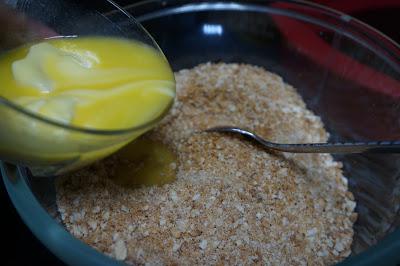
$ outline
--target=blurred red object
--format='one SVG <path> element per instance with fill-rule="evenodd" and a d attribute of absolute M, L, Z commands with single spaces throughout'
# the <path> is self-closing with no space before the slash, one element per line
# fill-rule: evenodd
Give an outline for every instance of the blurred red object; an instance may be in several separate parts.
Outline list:
<path fill-rule="evenodd" d="M 313 2 L 321 4 L 335 9 L 346 13 L 363 10 L 369 10 L 379 8 L 383 8 L 400 7 L 400 1 L 396 0 L 382 0 L 378 1 L 374 0 L 313 0 Z"/>
<path fill-rule="evenodd" d="M 331 0 L 312 0 L 312 2 L 320 4 L 342 12 L 350 15 L 370 25 L 379 30 L 400 44 L 400 33 L 398 30 L 398 17 L 400 13 L 400 0 Z"/>
<path fill-rule="evenodd" d="M 296 49 L 315 63 L 329 69 L 334 73 L 360 85 L 365 88 L 394 97 L 400 98 L 400 81 L 390 76 L 360 62 L 355 58 L 334 47 L 323 39 L 324 29 L 314 25 L 304 23 L 286 18 L 282 16 L 274 16 L 274 20 L 288 42 Z M 400 7 L 400 0 L 381 0 L 377 2 L 373 0 L 318 0 L 317 3 L 340 11 L 355 17 L 361 20 L 363 14 L 370 12 L 378 12 L 378 10 L 394 10 Z M 385 43 L 397 51 L 398 58 L 400 58 L 400 50 L 397 45 L 384 38 L 378 36 L 379 42 Z M 272 4 L 277 7 L 290 9 L 290 5 L 282 2 Z M 390 25 L 393 29 L 398 26 L 392 21 Z M 303 13 L 313 12 L 304 7 Z M 372 29 L 371 34 L 376 35 Z M 368 21 L 363 21 L 368 24 Z"/>

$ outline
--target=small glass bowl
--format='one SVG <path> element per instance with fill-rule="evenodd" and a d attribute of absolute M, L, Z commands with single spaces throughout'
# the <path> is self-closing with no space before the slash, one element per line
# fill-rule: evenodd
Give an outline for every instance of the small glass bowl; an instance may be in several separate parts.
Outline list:
<path fill-rule="evenodd" d="M 47 176 L 56 175 L 79 168 L 104 157 L 112 153 L 153 127 L 165 116 L 173 102 L 157 117 L 147 123 L 130 128 L 123 128 L 116 130 L 101 130 L 71 126 L 36 114 L 0 96 L 0 158 L 5 161 L 20 165 L 27 166 L 35 176 Z M 131 16 L 111 1 L 90 1 L 58 0 L 54 1 L 9 1 L 11 9 L 1 6 L 11 25 L 1 30 L 8 31 L 5 39 L 0 39 L 0 46 L 4 51 L 39 39 L 57 36 L 84 36 L 88 35 L 103 36 L 113 36 L 137 40 L 155 49 L 162 55 L 162 52 L 156 43 L 145 29 Z M 102 13 L 107 10 L 112 10 L 113 12 L 104 17 Z M 14 26 L 17 30 L 11 31 Z"/>

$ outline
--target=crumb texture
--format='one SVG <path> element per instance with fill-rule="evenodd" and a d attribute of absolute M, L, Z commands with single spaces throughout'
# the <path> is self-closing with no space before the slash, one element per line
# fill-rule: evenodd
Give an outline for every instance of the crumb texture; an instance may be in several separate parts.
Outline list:
<path fill-rule="evenodd" d="M 292 154 L 267 152 L 238 137 L 213 133 L 199 133 L 204 129 L 214 126 L 231 125 L 249 128 L 270 140 L 280 142 L 322 142 L 327 140 L 328 136 L 319 117 L 307 110 L 304 102 L 294 88 L 283 82 L 282 78 L 259 67 L 235 64 L 214 64 L 206 63 L 189 70 L 182 70 L 176 73 L 177 89 L 177 99 L 171 111 L 158 127 L 143 137 L 164 143 L 177 154 L 177 178 L 175 182 L 163 186 L 132 189 L 119 186 L 110 181 L 109 175 L 118 165 L 114 156 L 73 174 L 60 178 L 57 183 L 57 203 L 61 217 L 68 230 L 76 237 L 108 255 L 131 264 L 182 265 L 248 265 L 252 264 L 269 265 L 330 265 L 340 261 L 349 255 L 353 234 L 352 226 L 356 218 L 354 211 L 355 204 L 352 194 L 348 191 L 346 179 L 342 175 L 341 164 L 327 154 Z"/>

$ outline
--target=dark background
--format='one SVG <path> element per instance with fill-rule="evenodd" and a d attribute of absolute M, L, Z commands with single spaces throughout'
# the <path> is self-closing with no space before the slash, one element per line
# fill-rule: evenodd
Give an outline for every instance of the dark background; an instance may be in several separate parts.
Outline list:
<path fill-rule="evenodd" d="M 65 265 L 48 251 L 32 234 L 19 217 L 9 199 L 2 180 L 0 182 L 0 197 L 1 207 L 3 215 L 0 219 L 0 228 L 2 228 L 2 244 L 1 253 L 3 258 L 1 265 Z M 326 5 L 349 14 L 373 26 L 400 43 L 400 34 L 398 31 L 398 26 L 400 11 L 400 1 L 396 0 L 381 0 L 377 2 L 374 0 L 317 0 L 316 2 Z M 119 0 L 118 2 L 122 5 L 129 3 L 136 2 L 131 0 Z"/>

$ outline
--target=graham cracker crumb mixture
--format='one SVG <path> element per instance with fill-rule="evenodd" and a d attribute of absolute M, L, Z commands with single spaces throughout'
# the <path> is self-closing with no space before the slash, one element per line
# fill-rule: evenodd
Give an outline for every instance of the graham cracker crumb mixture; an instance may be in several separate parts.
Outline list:
<path fill-rule="evenodd" d="M 199 131 L 213 126 L 230 125 L 249 128 L 270 140 L 280 142 L 325 142 L 328 136 L 319 117 L 308 110 L 300 96 L 293 87 L 284 83 L 280 77 L 256 66 L 233 64 L 214 64 L 206 63 L 189 70 L 182 70 L 176 73 L 177 87 L 177 99 L 171 112 L 158 127 L 143 137 L 162 142 L 177 154 L 176 172 L 178 177 L 175 182 L 163 186 L 134 189 L 119 186 L 112 182 L 109 177 L 118 165 L 116 155 L 90 167 L 60 179 L 57 185 L 57 201 L 63 222 L 73 235 L 102 252 L 131 264 L 190 265 L 194 264 L 229 265 L 259 264 L 268 265 L 329 265 L 340 261 L 349 255 L 353 234 L 352 226 L 356 219 L 354 211 L 355 203 L 341 169 L 342 165 L 327 154 L 291 154 L 267 152 L 238 137 L 214 133 L 203 133 Z"/>

